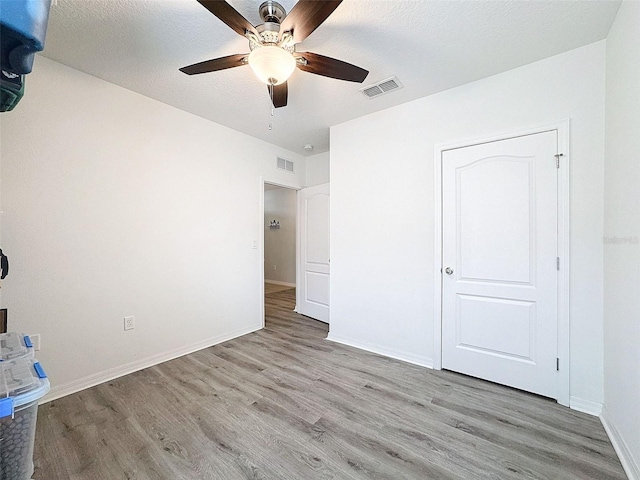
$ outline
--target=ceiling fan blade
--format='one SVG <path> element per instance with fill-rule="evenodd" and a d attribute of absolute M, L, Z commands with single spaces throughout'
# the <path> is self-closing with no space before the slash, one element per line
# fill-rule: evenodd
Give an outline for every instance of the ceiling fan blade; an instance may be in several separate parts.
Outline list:
<path fill-rule="evenodd" d="M 229 4 L 223 0 L 198 0 L 198 2 L 204 6 L 208 10 L 237 33 L 244 37 L 247 30 L 253 33 L 257 36 L 258 34 L 254 26 Z"/>
<path fill-rule="evenodd" d="M 327 19 L 340 4 L 343 0 L 299 0 L 293 7 L 281 23 L 280 33 L 292 31 L 295 43 L 300 43 L 306 38 L 320 25 Z"/>
<path fill-rule="evenodd" d="M 246 59 L 249 54 L 237 54 L 205 61 L 181 68 L 179 70 L 189 75 L 200 74 L 231 68 L 242 66 L 247 64 Z"/>
<path fill-rule="evenodd" d="M 309 52 L 300 52 L 294 56 L 303 58 L 307 61 L 306 65 L 298 63 L 297 67 L 301 70 L 319 75 L 342 80 L 361 83 L 365 80 L 369 72 L 366 70 L 343 61 Z"/>
<path fill-rule="evenodd" d="M 287 82 L 281 83 L 283 84 L 273 86 L 272 101 L 275 108 L 283 107 L 287 105 L 288 95 L 288 86 Z M 271 86 L 268 86 L 269 92 L 271 96 Z"/>

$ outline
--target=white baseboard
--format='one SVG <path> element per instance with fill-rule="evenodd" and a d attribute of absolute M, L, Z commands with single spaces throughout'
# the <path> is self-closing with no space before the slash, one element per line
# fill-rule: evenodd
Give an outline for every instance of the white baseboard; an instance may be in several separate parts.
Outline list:
<path fill-rule="evenodd" d="M 329 333 L 326 339 L 333 342 L 338 343 L 363 350 L 399 360 L 424 367 L 433 369 L 433 360 L 429 357 L 417 355 L 392 349 L 385 347 L 373 344 L 362 343 L 338 337 Z"/>
<path fill-rule="evenodd" d="M 571 409 L 595 416 L 600 416 L 603 407 L 601 403 L 591 401 L 572 396 L 571 395 L 569 406 Z"/>
<path fill-rule="evenodd" d="M 621 462 L 625 472 L 630 480 L 640 480 L 640 465 L 638 462 L 640 459 L 634 459 L 632 452 L 615 426 L 611 421 L 605 405 L 602 410 L 600 417 L 601 422 Z"/>
<path fill-rule="evenodd" d="M 296 287 L 296 284 L 294 283 L 278 281 L 273 280 L 269 280 L 265 279 L 265 283 L 283 286 L 294 287 Z"/>
<path fill-rule="evenodd" d="M 143 369 L 180 357 L 253 332 L 260 330 L 263 326 L 255 326 L 233 332 L 220 335 L 192 344 L 116 367 L 81 378 L 73 381 L 58 385 L 53 386 L 48 394 L 43 397 L 39 403 L 43 404 L 97 385 Z"/>

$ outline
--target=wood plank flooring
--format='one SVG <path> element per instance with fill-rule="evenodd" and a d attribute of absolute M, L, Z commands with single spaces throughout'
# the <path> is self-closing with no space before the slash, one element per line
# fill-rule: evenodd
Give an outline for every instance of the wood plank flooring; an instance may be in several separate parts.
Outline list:
<path fill-rule="evenodd" d="M 264 286 L 264 291 L 265 295 L 268 295 L 273 293 L 277 293 L 283 291 L 288 290 L 292 288 L 291 286 L 280 285 L 271 283 L 269 283 L 265 281 Z"/>
<path fill-rule="evenodd" d="M 449 372 L 429 370 L 326 341 L 327 325 L 293 313 L 295 289 L 267 295 L 265 329 L 40 406 L 35 451 L 35 480 L 328 479 L 625 479 L 624 472 L 598 419 L 560 406 L 550 400 Z"/>

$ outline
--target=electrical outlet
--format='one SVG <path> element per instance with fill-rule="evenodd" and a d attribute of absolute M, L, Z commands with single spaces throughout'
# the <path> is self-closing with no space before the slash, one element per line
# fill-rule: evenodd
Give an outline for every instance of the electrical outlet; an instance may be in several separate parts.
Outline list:
<path fill-rule="evenodd" d="M 277 267 L 274 263 L 273 268 L 274 271 L 277 270 Z"/>
<path fill-rule="evenodd" d="M 124 329 L 125 331 L 129 330 L 133 330 L 135 327 L 135 317 L 133 316 L 127 316 L 125 317 L 124 318 Z"/>
<path fill-rule="evenodd" d="M 35 351 L 39 351 L 41 348 L 41 338 L 40 334 L 34 334 L 29 336 L 31 340 L 34 350 Z"/>

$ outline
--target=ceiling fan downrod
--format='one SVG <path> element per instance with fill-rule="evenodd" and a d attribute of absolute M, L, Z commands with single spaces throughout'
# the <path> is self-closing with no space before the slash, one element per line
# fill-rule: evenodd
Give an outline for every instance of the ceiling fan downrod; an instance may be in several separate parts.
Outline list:
<path fill-rule="evenodd" d="M 261 4 L 259 8 L 259 12 L 261 19 L 265 22 L 275 23 L 280 24 L 286 16 L 286 12 L 284 8 L 278 3 L 272 0 L 267 0 Z"/>

